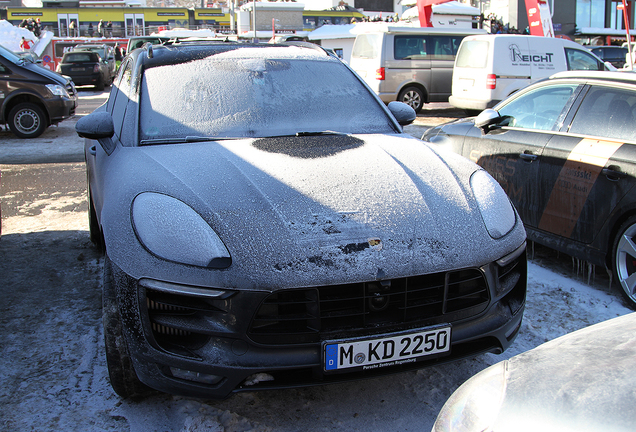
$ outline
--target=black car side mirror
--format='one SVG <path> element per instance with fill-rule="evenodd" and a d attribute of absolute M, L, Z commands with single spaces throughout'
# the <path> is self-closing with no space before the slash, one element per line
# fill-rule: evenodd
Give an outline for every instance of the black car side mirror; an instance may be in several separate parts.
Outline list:
<path fill-rule="evenodd" d="M 393 101 L 388 104 L 388 109 L 393 115 L 397 121 L 401 126 L 405 126 L 410 124 L 416 119 L 417 115 L 413 108 L 405 103 L 396 101 Z"/>
<path fill-rule="evenodd" d="M 97 111 L 79 119 L 75 127 L 77 133 L 80 137 L 97 140 L 108 155 L 110 155 L 113 151 L 115 146 L 111 138 L 114 136 L 114 124 L 111 115 L 104 111 Z"/>

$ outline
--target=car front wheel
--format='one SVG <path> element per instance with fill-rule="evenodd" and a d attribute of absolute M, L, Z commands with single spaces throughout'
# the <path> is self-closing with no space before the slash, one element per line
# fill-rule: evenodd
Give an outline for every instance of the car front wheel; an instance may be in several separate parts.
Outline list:
<path fill-rule="evenodd" d="M 17 136 L 21 138 L 35 138 L 41 135 L 47 127 L 45 115 L 41 108 L 31 103 L 20 103 L 11 109 L 9 113 L 8 125 L 12 132 Z"/>
<path fill-rule="evenodd" d="M 613 255 L 613 269 L 617 283 L 621 289 L 621 292 L 632 308 L 636 309 L 636 217 L 631 217 L 622 225 L 614 242 Z"/>
<path fill-rule="evenodd" d="M 418 114 L 422 108 L 424 101 L 424 96 L 423 91 L 416 87 L 408 87 L 403 90 L 399 93 L 398 101 L 403 102 L 407 104 L 413 108 Z"/>
<path fill-rule="evenodd" d="M 111 386 L 118 395 L 124 398 L 139 397 L 150 393 L 150 389 L 139 380 L 134 369 L 122 326 L 122 320 L 117 303 L 116 294 L 116 289 L 112 271 L 112 263 L 106 254 L 104 261 L 104 274 L 102 298 L 103 302 L 103 320 L 106 357 Z"/>

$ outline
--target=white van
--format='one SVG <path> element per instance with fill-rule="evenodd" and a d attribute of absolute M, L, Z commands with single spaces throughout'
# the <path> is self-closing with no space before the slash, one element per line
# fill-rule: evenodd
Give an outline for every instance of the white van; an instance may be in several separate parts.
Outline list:
<path fill-rule="evenodd" d="M 569 70 L 617 70 L 611 64 L 606 63 L 579 44 L 566 39 L 535 36 L 506 35 L 486 35 L 468 36 L 463 40 L 456 57 L 452 82 L 452 94 L 448 101 L 454 106 L 465 109 L 472 114 L 493 106 L 513 93 L 535 81 L 549 76 L 557 72 Z"/>
<path fill-rule="evenodd" d="M 385 103 L 397 100 L 409 104 L 416 112 L 420 111 L 424 103 L 441 101 L 447 102 L 450 95 L 454 60 L 462 39 L 468 35 L 483 34 L 485 30 L 471 29 L 421 28 L 417 27 L 386 26 L 381 29 L 357 34 L 353 47 L 350 64 L 351 68 L 357 72 Z"/>

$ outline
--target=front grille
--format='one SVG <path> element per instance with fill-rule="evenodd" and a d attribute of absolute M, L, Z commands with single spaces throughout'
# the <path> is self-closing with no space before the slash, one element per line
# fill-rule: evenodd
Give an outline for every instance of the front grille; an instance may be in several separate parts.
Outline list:
<path fill-rule="evenodd" d="M 476 268 L 458 271 L 380 281 L 280 291 L 272 294 L 265 299 L 252 321 L 248 336 L 255 342 L 265 344 L 290 344 L 319 342 L 323 337 L 335 338 L 341 332 L 346 332 L 348 336 L 359 330 L 378 332 L 406 324 L 411 328 L 420 325 L 429 325 L 441 322 L 449 322 L 479 314 L 488 306 L 490 298 L 487 282 L 482 272 Z"/>

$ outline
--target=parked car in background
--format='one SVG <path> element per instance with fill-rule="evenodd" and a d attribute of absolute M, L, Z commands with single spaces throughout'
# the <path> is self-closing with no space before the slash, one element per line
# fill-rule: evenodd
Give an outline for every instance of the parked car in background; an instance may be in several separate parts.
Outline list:
<path fill-rule="evenodd" d="M 418 113 L 426 102 L 447 102 L 451 92 L 451 86 L 455 56 L 462 40 L 466 36 L 486 32 L 479 29 L 457 29 L 419 28 L 399 26 L 388 26 L 381 31 L 376 30 L 357 34 L 351 57 L 351 67 L 357 72 L 385 103 L 400 101 L 408 104 Z"/>
<path fill-rule="evenodd" d="M 89 51 L 72 51 L 65 53 L 57 67 L 57 72 L 70 77 L 77 86 L 88 85 L 93 85 L 95 89 L 101 91 L 107 86 L 111 84 L 110 72 L 108 64 L 103 62 L 99 54 Z"/>
<path fill-rule="evenodd" d="M 519 330 L 524 309 L 527 278 L 525 232 L 512 204 L 496 181 L 475 164 L 450 152 L 439 153 L 401 130 L 417 117 L 411 108 L 397 101 L 385 106 L 346 64 L 317 46 L 199 42 L 156 45 L 132 51 L 123 62 L 106 105 L 76 123 L 77 134 L 86 138 L 90 238 L 105 250 L 103 296 L 106 355 L 112 387 L 123 397 L 141 394 L 148 388 L 201 397 L 222 398 L 235 391 L 296 387 L 346 381 L 413 369 L 487 352 L 500 353 L 511 344 Z"/>
<path fill-rule="evenodd" d="M 130 53 L 134 49 L 142 47 L 144 44 L 148 42 L 152 44 L 161 44 L 171 39 L 169 37 L 159 36 L 134 36 L 129 38 L 126 49 L 126 53 Z"/>
<path fill-rule="evenodd" d="M 509 432 L 552 431 L 565 432 L 630 432 L 634 430 L 634 390 L 636 386 L 636 375 L 632 372 L 636 355 L 636 312 L 579 330 L 546 343 L 536 348 L 491 366 L 468 380 L 456 390 L 441 409 L 431 432 L 481 432 L 486 431 Z"/>
<path fill-rule="evenodd" d="M 482 166 L 501 184 L 520 213 L 530 239 L 596 265 L 603 265 L 612 272 L 630 306 L 636 307 L 636 170 L 636 75 L 622 72 L 564 72 L 530 86 L 476 117 L 461 120 L 430 129 L 421 139 L 461 154 Z"/>
<path fill-rule="evenodd" d="M 598 46 L 590 48 L 590 51 L 596 55 L 605 62 L 611 63 L 614 67 L 618 68 L 622 68 L 625 66 L 628 53 L 628 47 L 610 46 Z"/>
<path fill-rule="evenodd" d="M 108 65 L 108 73 L 107 82 L 112 83 L 113 80 L 116 74 L 116 64 L 114 48 L 106 44 L 82 44 L 76 45 L 73 49 L 73 51 L 89 51 L 97 53 L 100 57 L 103 62 Z"/>
<path fill-rule="evenodd" d="M 497 34 L 469 36 L 463 40 L 455 60 L 452 82 L 452 94 L 449 99 L 449 103 L 456 107 L 465 109 L 469 114 L 476 114 L 486 108 L 490 108 L 527 85 L 561 71 L 574 70 L 590 70 L 594 71 L 616 69 L 610 64 L 606 64 L 599 58 L 580 45 L 567 39 L 524 35 Z"/>
<path fill-rule="evenodd" d="M 73 82 L 69 79 L 18 56 L 0 45 L 0 122 L 9 126 L 10 130 L 17 136 L 21 138 L 34 138 L 40 136 L 48 126 L 58 123 L 74 115 L 77 104 L 77 97 Z"/>

